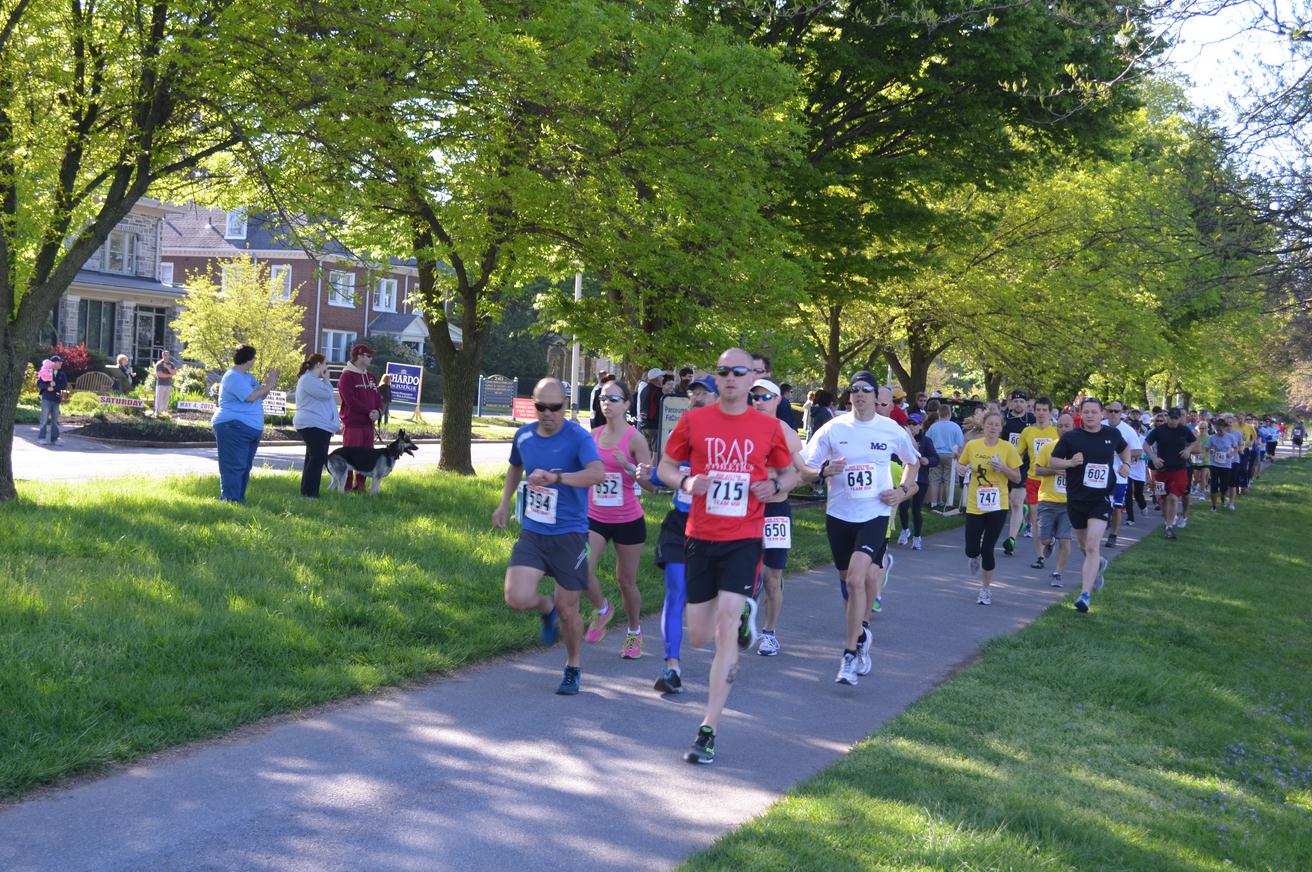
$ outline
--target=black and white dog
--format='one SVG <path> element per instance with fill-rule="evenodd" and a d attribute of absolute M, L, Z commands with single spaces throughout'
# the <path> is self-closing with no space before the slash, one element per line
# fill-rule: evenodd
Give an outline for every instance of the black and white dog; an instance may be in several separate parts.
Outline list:
<path fill-rule="evenodd" d="M 326 464 L 331 480 L 331 488 L 344 492 L 348 475 L 353 472 L 371 478 L 373 495 L 379 493 L 381 480 L 392 471 L 396 463 L 403 454 L 412 454 L 419 448 L 407 435 L 404 430 L 400 430 L 396 439 L 382 447 L 341 447 L 329 454 Z"/>

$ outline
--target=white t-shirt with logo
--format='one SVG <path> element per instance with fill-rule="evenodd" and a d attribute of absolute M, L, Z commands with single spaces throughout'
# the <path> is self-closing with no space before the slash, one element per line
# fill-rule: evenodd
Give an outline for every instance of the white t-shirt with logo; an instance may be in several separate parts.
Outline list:
<path fill-rule="evenodd" d="M 825 424 L 805 446 L 803 457 L 808 466 L 818 469 L 824 462 L 844 458 L 846 462 L 843 472 L 826 477 L 828 495 L 827 514 L 844 521 L 862 523 L 877 517 L 891 515 L 893 509 L 879 498 L 879 494 L 896 486 L 891 473 L 891 459 L 894 454 L 906 465 L 920 462 L 920 456 L 908 431 L 890 418 L 878 415 L 869 421 L 859 421 L 852 411 L 833 418 Z"/>
<path fill-rule="evenodd" d="M 1142 452 L 1143 446 L 1142 439 L 1130 424 L 1123 420 L 1116 426 L 1132 452 Z M 1140 481 L 1146 481 L 1146 467 L 1141 457 L 1138 463 L 1131 461 L 1128 478 Z M 1119 474 L 1120 464 L 1118 460 L 1113 467 L 1116 474 L 1116 484 L 1126 483 L 1128 479 Z"/>

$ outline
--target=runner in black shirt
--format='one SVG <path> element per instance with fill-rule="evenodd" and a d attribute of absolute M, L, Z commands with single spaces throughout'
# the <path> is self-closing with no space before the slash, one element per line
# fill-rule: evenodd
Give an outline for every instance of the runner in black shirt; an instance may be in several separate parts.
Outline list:
<path fill-rule="evenodd" d="M 1202 448 L 1196 436 L 1183 421 L 1183 412 L 1179 407 L 1168 410 L 1167 424 L 1153 428 L 1144 441 L 1145 451 L 1154 471 L 1155 481 L 1165 484 L 1163 504 L 1165 520 L 1164 536 L 1168 539 L 1176 539 L 1177 511 L 1179 507 L 1178 527 L 1185 528 L 1189 504 L 1189 456 Z"/>
<path fill-rule="evenodd" d="M 1027 394 L 1022 390 L 1016 390 L 1010 394 L 1008 406 L 1003 416 L 1002 438 L 1008 441 L 1019 453 L 1021 442 L 1021 434 L 1026 427 L 1036 423 L 1036 419 L 1033 413 L 1027 411 Z M 1009 518 L 1008 535 L 1003 542 L 1003 552 L 1009 556 L 1014 554 L 1016 539 L 1024 518 L 1027 470 L 1029 465 L 1026 459 L 1021 468 L 1021 478 L 1018 486 L 1011 488 L 1009 496 Z"/>
<path fill-rule="evenodd" d="M 1075 609 L 1088 612 L 1092 591 L 1100 588 L 1106 560 L 1100 557 L 1099 548 L 1112 510 L 1111 499 L 1116 479 L 1113 464 L 1117 465 L 1121 476 L 1128 476 L 1130 448 L 1118 430 L 1101 424 L 1103 413 L 1102 402 L 1095 398 L 1086 398 L 1080 406 L 1082 427 L 1063 434 L 1054 449 L 1050 463 L 1051 468 L 1066 470 L 1064 485 L 1067 493 L 1067 511 L 1084 555 L 1082 592 L 1075 602 Z"/>

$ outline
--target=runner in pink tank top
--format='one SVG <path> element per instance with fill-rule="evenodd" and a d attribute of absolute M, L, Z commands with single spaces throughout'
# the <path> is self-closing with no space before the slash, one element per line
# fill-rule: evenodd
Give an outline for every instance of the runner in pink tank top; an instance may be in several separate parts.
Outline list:
<path fill-rule="evenodd" d="M 605 471 L 605 479 L 589 491 L 589 598 L 597 608 L 584 638 L 593 645 L 601 641 L 614 612 L 610 602 L 601 598 L 596 566 L 608 543 L 613 542 L 616 554 L 616 579 L 628 620 L 628 629 L 621 655 L 624 659 L 638 659 L 641 655 L 641 597 L 637 583 L 637 569 L 646 538 L 646 524 L 642 506 L 634 491 L 635 484 L 647 490 L 654 490 L 650 477 L 652 456 L 646 439 L 624 420 L 628 405 L 628 389 L 620 380 L 607 383 L 599 399 L 606 425 L 592 431 Z"/>

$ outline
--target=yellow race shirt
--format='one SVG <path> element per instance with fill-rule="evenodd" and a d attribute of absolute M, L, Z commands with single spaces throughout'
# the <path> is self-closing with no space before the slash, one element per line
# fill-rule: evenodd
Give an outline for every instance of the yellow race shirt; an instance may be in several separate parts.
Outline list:
<path fill-rule="evenodd" d="M 1022 432 L 1020 438 L 1020 450 L 1022 455 L 1032 467 L 1040 451 L 1045 445 L 1057 442 L 1060 434 L 1058 428 L 1051 422 L 1047 428 L 1040 428 L 1037 424 L 1027 426 Z"/>
<path fill-rule="evenodd" d="M 992 469 L 989 464 L 995 458 L 1010 469 L 1019 469 L 1021 464 L 1019 453 L 1006 439 L 1000 439 L 990 448 L 982 437 L 967 442 L 963 448 L 957 462 L 968 467 L 966 509 L 968 514 L 985 514 L 990 512 L 1007 510 L 1010 482 L 1003 473 Z"/>
<path fill-rule="evenodd" d="M 1052 475 L 1039 475 L 1033 471 L 1036 466 L 1049 467 L 1056 440 L 1044 444 L 1039 451 L 1036 459 L 1030 470 L 1030 474 L 1038 479 L 1040 483 L 1038 499 L 1042 502 L 1065 504 L 1067 500 L 1065 481 L 1065 471 Z"/>
<path fill-rule="evenodd" d="M 1246 447 L 1251 448 L 1257 443 L 1257 432 L 1255 427 L 1251 424 L 1245 423 L 1241 428 L 1243 436 L 1246 443 Z"/>

